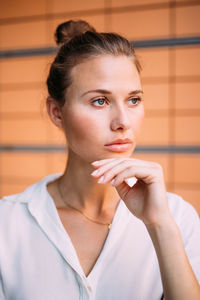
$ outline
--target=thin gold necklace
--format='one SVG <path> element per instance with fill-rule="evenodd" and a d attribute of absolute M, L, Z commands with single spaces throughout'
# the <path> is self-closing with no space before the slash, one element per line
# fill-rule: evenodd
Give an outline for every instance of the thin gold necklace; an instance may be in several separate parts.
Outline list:
<path fill-rule="evenodd" d="M 57 182 L 57 186 L 59 194 L 62 200 L 66 205 L 72 209 L 73 209 L 80 213 L 81 214 L 90 221 L 94 223 L 102 225 L 106 225 L 108 228 L 109 229 L 111 228 L 112 222 L 110 223 L 106 223 L 100 222 L 96 220 L 95 220 L 88 216 L 80 210 L 79 209 L 72 206 L 64 200 L 64 198 L 60 187 L 59 180 Z"/>

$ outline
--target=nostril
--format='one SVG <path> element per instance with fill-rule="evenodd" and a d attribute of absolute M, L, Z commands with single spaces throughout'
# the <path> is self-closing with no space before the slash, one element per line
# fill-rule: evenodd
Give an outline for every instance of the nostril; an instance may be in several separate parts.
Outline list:
<path fill-rule="evenodd" d="M 114 131 L 118 130 L 119 131 L 123 131 L 129 128 L 130 128 L 130 117 L 127 112 L 125 108 L 123 107 L 117 107 L 117 108 L 114 112 L 112 109 L 111 120 L 111 129 Z"/>
<path fill-rule="evenodd" d="M 120 120 L 113 120 L 113 122 L 111 124 L 111 129 L 115 131 L 117 130 L 119 131 L 123 131 L 129 128 L 130 127 L 129 122 L 125 122 L 121 121 L 120 123 Z"/>

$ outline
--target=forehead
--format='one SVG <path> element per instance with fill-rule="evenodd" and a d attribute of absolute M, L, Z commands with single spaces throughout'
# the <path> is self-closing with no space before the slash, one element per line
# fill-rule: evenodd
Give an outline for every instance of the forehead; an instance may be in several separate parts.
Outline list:
<path fill-rule="evenodd" d="M 90 59 L 79 64 L 75 66 L 72 70 L 72 81 L 71 90 L 82 93 L 86 90 L 91 89 L 95 89 L 102 88 L 111 90 L 122 89 L 126 90 L 127 89 L 141 89 L 140 77 L 132 58 L 124 56 L 114 56 L 106 55 L 95 58 Z"/>

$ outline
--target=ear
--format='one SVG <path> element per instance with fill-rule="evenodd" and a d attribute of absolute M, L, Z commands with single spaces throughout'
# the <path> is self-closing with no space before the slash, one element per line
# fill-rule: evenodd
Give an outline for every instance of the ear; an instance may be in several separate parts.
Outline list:
<path fill-rule="evenodd" d="M 62 128 L 62 113 L 61 108 L 58 102 L 50 97 L 48 97 L 46 103 L 47 111 L 49 116 L 51 120 L 57 127 Z"/>

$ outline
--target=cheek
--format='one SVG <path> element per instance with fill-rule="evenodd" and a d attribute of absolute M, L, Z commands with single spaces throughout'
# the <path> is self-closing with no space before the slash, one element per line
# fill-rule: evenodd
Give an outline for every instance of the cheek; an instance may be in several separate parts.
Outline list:
<path fill-rule="evenodd" d="M 94 115 L 86 113 L 83 109 L 79 114 L 75 111 L 70 110 L 65 116 L 64 123 L 64 130 L 68 141 L 70 144 L 70 140 L 73 144 L 75 142 L 82 143 L 80 142 L 85 143 L 89 140 L 92 140 L 98 136 L 101 130 L 100 126 L 98 126 L 98 124 L 97 120 Z"/>
<path fill-rule="evenodd" d="M 142 128 L 143 123 L 145 114 L 144 111 L 144 110 L 142 107 L 140 111 L 139 110 L 135 117 L 133 117 L 133 126 L 135 133 L 135 137 L 137 138 L 140 133 L 140 132 Z"/>

